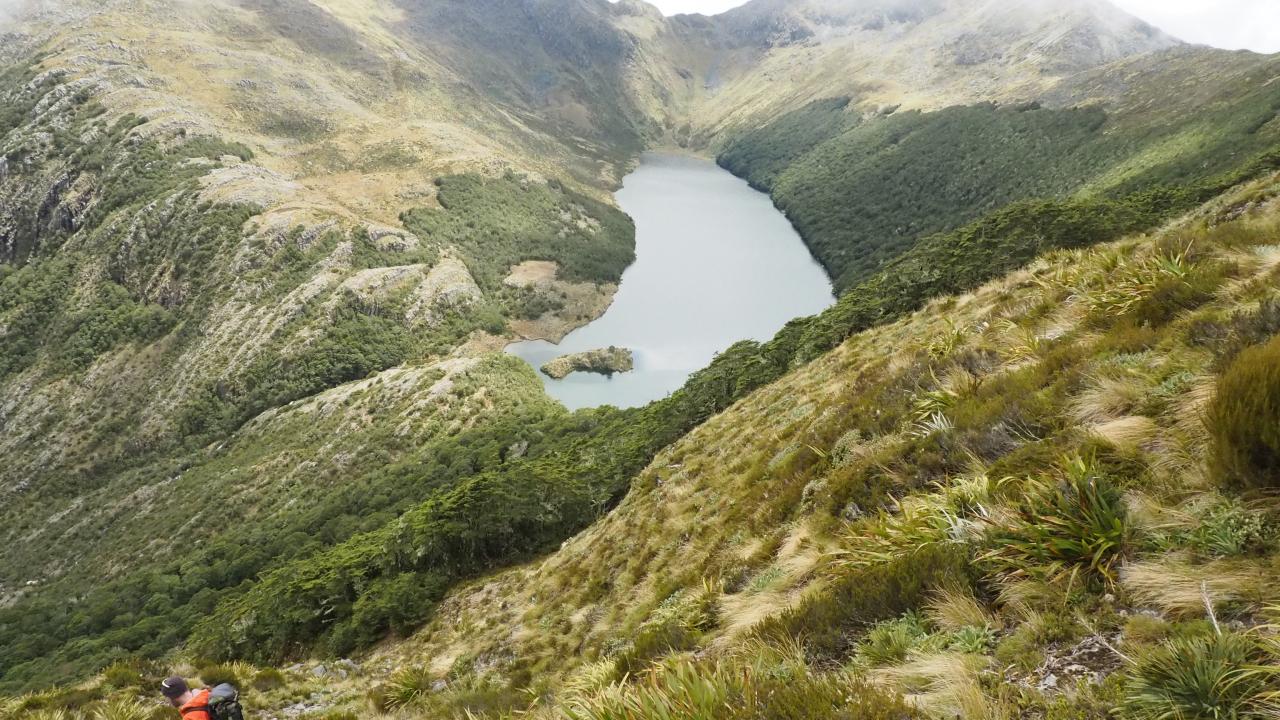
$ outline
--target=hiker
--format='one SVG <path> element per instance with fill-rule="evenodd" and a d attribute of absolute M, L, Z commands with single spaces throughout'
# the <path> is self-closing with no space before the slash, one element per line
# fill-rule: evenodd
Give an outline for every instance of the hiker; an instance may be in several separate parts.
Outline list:
<path fill-rule="evenodd" d="M 161 692 L 180 713 L 184 720 L 243 720 L 243 711 L 238 699 L 238 692 L 234 686 L 225 683 L 218 685 L 211 689 L 191 690 L 184 678 L 177 676 L 166 678 L 161 684 Z"/>
<path fill-rule="evenodd" d="M 210 692 L 207 688 L 195 693 L 189 688 L 184 678 L 177 676 L 166 678 L 161 684 L 161 692 L 173 706 L 177 708 L 185 720 L 213 720 L 208 710 L 208 699 Z"/>

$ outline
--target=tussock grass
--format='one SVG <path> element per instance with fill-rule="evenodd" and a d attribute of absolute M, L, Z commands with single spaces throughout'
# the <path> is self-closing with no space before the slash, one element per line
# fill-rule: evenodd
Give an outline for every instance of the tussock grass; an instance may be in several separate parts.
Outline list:
<path fill-rule="evenodd" d="M 33 711 L 25 715 L 25 720 L 71 720 L 74 716 L 65 709 L 57 708 L 59 709 L 42 709 Z"/>
<path fill-rule="evenodd" d="M 638 627 L 630 644 L 616 659 L 617 672 L 621 676 L 632 675 L 642 670 L 651 662 L 668 653 L 693 649 L 700 642 L 702 634 L 719 623 L 719 589 L 709 585 L 695 591 L 678 591 L 663 601 L 645 621 Z"/>
<path fill-rule="evenodd" d="M 1198 638 L 1176 639 L 1144 652 L 1136 658 L 1126 687 L 1125 704 L 1126 715 L 1141 720 L 1167 720 L 1175 718 L 1218 718 L 1242 720 L 1267 717 L 1258 704 L 1266 689 L 1268 677 L 1255 669 L 1265 658 L 1254 639 L 1231 633 Z"/>
<path fill-rule="evenodd" d="M 392 674 L 386 683 L 371 690 L 369 695 L 370 703 L 376 711 L 385 713 L 406 708 L 425 701 L 432 691 L 433 685 L 440 679 L 426 667 L 404 667 Z"/>
<path fill-rule="evenodd" d="M 975 596 L 970 588 L 961 586 L 943 586 L 936 591 L 926 604 L 925 609 L 926 615 L 930 622 L 942 629 L 954 631 L 966 628 L 984 628 L 997 626 L 996 618 Z"/>
<path fill-rule="evenodd" d="M 1183 555 L 1174 554 L 1126 564 L 1120 572 L 1120 584 L 1136 603 L 1156 608 L 1178 617 L 1198 616 L 1204 612 L 1206 601 L 1219 610 L 1259 608 L 1280 598 L 1280 589 L 1274 583 L 1274 564 L 1266 560 L 1236 559 L 1219 559 L 1201 563 L 1193 563 Z"/>
<path fill-rule="evenodd" d="M 1147 395 L 1147 388 L 1140 378 L 1132 376 L 1097 378 L 1088 389 L 1081 393 L 1071 403 L 1071 415 L 1076 422 L 1084 424 L 1095 423 L 1104 423 L 1130 414 L 1140 405 Z"/>
<path fill-rule="evenodd" d="M 901 700 L 846 672 L 815 672 L 795 656 L 764 651 L 742 665 L 732 661 L 698 662 L 683 657 L 664 661 L 636 679 L 632 684 L 618 683 L 587 697 L 571 699 L 562 710 L 568 720 L 735 720 L 830 718 L 834 720 L 897 720 L 907 715 L 908 708 Z"/>
<path fill-rule="evenodd" d="M 954 652 L 917 653 L 900 665 L 872 670 L 869 676 L 876 682 L 904 693 L 907 701 L 931 717 L 958 718 L 964 720 L 987 720 L 997 716 L 997 711 L 982 689 L 981 674 L 990 662 L 984 656 Z"/>
<path fill-rule="evenodd" d="M 928 631 L 920 618 L 911 612 L 901 617 L 878 623 L 865 634 L 857 649 L 858 658 L 874 666 L 880 666 L 902 662 L 911 651 L 921 646 L 928 636 Z"/>
<path fill-rule="evenodd" d="M 580 666 L 574 673 L 567 678 L 561 689 L 562 694 L 568 698 L 574 698 L 586 696 L 601 690 L 613 683 L 617 676 L 617 669 L 616 662 L 610 657 Z"/>
<path fill-rule="evenodd" d="M 842 550 L 832 553 L 839 563 L 862 567 L 885 562 L 932 545 L 959 544 L 976 541 L 981 534 L 988 506 L 1006 479 L 993 479 L 984 474 L 958 477 L 949 482 L 936 484 L 937 492 L 906 497 L 899 501 L 896 513 L 883 512 L 876 518 L 852 525 L 842 538 Z"/>
<path fill-rule="evenodd" d="M 145 705 L 133 698 L 116 698 L 105 703 L 95 710 L 92 715 L 92 720 L 148 720 L 155 715 L 156 705 Z"/>
<path fill-rule="evenodd" d="M 1038 579 L 1053 583 L 1065 581 L 1069 585 L 1095 578 L 1109 585 L 1115 581 L 1115 568 L 1129 544 L 1131 535 L 1122 494 L 1091 462 L 1075 458 L 1068 461 L 1057 479 L 1039 478 L 1026 481 L 1015 506 L 990 519 L 986 540 L 990 548 L 980 559 L 997 574 L 1010 577 Z"/>
<path fill-rule="evenodd" d="M 1087 430 L 1093 435 L 1105 442 L 1122 449 L 1136 449 L 1148 443 L 1159 434 L 1159 427 L 1152 419 L 1142 416 L 1126 416 L 1093 425 Z"/>
<path fill-rule="evenodd" d="M 200 666 L 197 671 L 200 680 L 205 686 L 210 687 L 225 683 L 231 684 L 237 687 L 246 687 L 259 671 L 252 665 L 246 662 L 237 661 L 228 663 L 218 663 Z"/>

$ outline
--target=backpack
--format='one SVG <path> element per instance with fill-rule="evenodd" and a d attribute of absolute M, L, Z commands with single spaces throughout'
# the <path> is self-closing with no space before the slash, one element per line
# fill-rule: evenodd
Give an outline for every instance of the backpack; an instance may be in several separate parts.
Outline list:
<path fill-rule="evenodd" d="M 212 720 L 244 720 L 243 709 L 239 701 L 237 688 L 227 683 L 223 683 L 211 689 L 207 705 L 191 707 L 187 711 L 206 711 Z"/>

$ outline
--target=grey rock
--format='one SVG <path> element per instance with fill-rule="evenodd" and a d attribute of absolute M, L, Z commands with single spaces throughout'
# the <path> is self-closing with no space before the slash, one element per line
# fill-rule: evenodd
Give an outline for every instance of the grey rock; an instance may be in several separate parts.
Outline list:
<path fill-rule="evenodd" d="M 526 440 L 522 440 L 510 445 L 507 449 L 507 459 L 517 459 L 523 457 L 527 451 L 530 443 Z"/>

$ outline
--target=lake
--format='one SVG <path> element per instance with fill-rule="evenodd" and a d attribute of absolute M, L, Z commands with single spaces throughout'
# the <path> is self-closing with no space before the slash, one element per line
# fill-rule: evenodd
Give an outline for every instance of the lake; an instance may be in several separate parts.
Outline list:
<path fill-rule="evenodd" d="M 646 153 L 635 171 L 627 175 L 616 196 L 619 206 L 636 221 L 636 260 L 624 273 L 614 302 L 599 319 L 567 335 L 559 345 L 539 340 L 514 343 L 506 349 L 536 367 L 560 355 L 614 345 L 634 350 L 635 370 L 609 378 L 591 373 L 575 373 L 556 381 L 539 372 L 548 393 L 571 409 L 604 405 L 635 407 L 663 397 L 682 386 L 690 374 L 708 365 L 716 353 L 743 339 L 768 340 L 790 319 L 819 312 L 834 302 L 830 280 L 784 216 L 773 205 L 769 197 L 708 160 L 677 154 Z"/>

